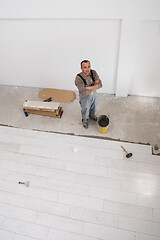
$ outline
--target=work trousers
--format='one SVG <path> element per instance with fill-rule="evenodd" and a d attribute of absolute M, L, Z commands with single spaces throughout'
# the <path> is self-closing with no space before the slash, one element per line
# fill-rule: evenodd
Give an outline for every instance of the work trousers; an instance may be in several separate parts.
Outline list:
<path fill-rule="evenodd" d="M 96 91 L 94 91 L 92 95 L 82 96 L 84 95 L 79 94 L 80 99 L 79 101 L 81 108 L 82 120 L 84 124 L 87 123 L 88 119 L 88 116 L 92 118 L 95 118 L 95 116 L 97 105 L 97 100 Z"/>

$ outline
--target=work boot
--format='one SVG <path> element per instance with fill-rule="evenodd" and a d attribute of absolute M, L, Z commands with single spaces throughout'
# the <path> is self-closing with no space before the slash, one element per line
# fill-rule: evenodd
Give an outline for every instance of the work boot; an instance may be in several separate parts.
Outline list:
<path fill-rule="evenodd" d="M 88 123 L 84 124 L 83 123 L 83 127 L 86 129 L 88 129 Z"/>
<path fill-rule="evenodd" d="M 87 129 L 88 129 L 88 118 L 87 121 L 83 122 L 83 119 L 82 118 L 82 123 L 84 128 Z"/>
<path fill-rule="evenodd" d="M 95 121 L 97 121 L 97 117 L 96 116 L 94 117 L 89 116 L 90 118 L 91 119 Z"/>

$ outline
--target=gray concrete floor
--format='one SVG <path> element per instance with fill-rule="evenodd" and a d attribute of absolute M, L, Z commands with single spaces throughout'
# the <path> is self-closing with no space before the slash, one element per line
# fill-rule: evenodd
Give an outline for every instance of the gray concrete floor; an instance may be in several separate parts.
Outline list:
<path fill-rule="evenodd" d="M 98 103 L 97 116 L 103 114 L 108 115 L 110 111 L 110 122 L 107 133 L 103 134 L 99 132 L 97 124 L 94 121 L 90 120 L 88 129 L 84 129 L 81 123 L 81 118 L 78 93 L 75 100 L 70 103 L 60 103 L 64 111 L 61 119 L 54 118 L 31 114 L 26 118 L 22 110 L 22 106 L 25 100 L 41 100 L 38 95 L 38 92 L 42 89 L 36 88 L 5 86 L 0 86 L 0 125 L 3 125 L 27 129 L 32 129 L 44 131 L 49 131 L 59 133 L 71 134 L 83 136 L 99 137 L 100 138 L 137 143 L 142 144 L 148 144 L 153 146 L 153 154 L 160 154 L 160 150 L 155 151 L 154 146 L 157 145 L 160 149 L 160 98 L 130 96 L 126 98 L 117 98 L 113 95 L 110 95 L 98 93 Z"/>

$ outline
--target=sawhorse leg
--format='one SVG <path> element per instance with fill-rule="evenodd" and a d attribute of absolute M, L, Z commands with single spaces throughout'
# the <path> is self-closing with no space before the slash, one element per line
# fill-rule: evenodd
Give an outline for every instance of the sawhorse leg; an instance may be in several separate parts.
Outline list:
<path fill-rule="evenodd" d="M 23 109 L 25 116 L 28 117 L 30 115 L 24 110 L 26 109 Z"/>

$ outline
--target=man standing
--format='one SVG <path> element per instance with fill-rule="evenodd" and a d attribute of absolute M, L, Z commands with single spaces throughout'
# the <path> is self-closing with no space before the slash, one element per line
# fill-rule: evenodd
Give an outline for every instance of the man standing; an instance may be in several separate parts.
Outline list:
<path fill-rule="evenodd" d="M 75 84 L 77 87 L 79 91 L 80 102 L 82 118 L 83 127 L 87 129 L 88 127 L 88 117 L 89 117 L 93 120 L 97 121 L 97 118 L 95 114 L 96 113 L 97 101 L 96 90 L 102 87 L 102 83 L 96 71 L 91 69 L 91 65 L 89 61 L 87 60 L 83 60 L 81 63 L 81 68 L 82 72 L 78 74 L 77 75 L 75 79 Z"/>

